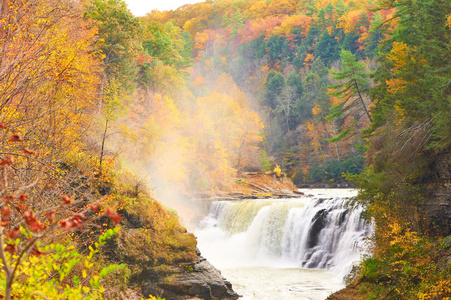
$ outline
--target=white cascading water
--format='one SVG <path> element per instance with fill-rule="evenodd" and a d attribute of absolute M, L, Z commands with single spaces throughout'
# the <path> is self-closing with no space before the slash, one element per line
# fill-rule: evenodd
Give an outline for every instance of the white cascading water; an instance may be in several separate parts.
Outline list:
<path fill-rule="evenodd" d="M 348 193 L 343 196 L 330 196 L 334 191 L 323 194 L 324 190 L 317 190 L 313 195 L 292 199 L 274 199 L 230 201 L 217 201 L 212 203 L 209 215 L 200 224 L 200 229 L 195 233 L 198 237 L 200 250 L 213 264 L 221 268 L 261 266 L 283 268 L 303 268 L 326 269 L 342 279 L 350 272 L 353 266 L 360 260 L 365 244 L 365 238 L 371 233 L 372 227 L 361 218 L 362 208 L 358 206 L 351 208 L 346 206 L 346 199 L 354 193 Z"/>

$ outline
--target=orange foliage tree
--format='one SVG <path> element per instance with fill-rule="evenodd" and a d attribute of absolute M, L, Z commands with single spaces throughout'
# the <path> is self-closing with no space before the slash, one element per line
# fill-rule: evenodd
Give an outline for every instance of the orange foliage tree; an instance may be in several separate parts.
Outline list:
<path fill-rule="evenodd" d="M 39 240 L 48 244 L 63 236 L 68 236 L 67 230 L 81 229 L 91 203 L 93 212 L 100 208 L 94 203 L 97 199 L 95 189 L 99 180 L 89 161 L 86 142 L 100 82 L 101 62 L 102 57 L 95 46 L 96 29 L 92 28 L 90 21 L 84 18 L 84 1 L 48 0 L 14 1 L 7 0 L 0 3 L 0 143 L 1 147 L 0 156 L 2 179 L 0 189 L 2 218 L 0 222 L 0 254 L 6 282 L 6 298 L 10 299 L 12 285 L 20 265 L 31 255 L 41 256 L 45 254 L 36 246 Z M 111 210 L 106 211 L 116 224 L 121 217 Z M 11 253 L 9 259 L 5 252 Z"/>

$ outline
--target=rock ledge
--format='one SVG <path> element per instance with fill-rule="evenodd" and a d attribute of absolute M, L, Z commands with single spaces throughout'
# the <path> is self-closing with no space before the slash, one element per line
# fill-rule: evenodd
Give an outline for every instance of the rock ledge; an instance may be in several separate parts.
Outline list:
<path fill-rule="evenodd" d="M 217 269 L 210 264 L 205 258 L 201 256 L 198 250 L 197 259 L 192 263 L 185 263 L 178 266 L 172 266 L 172 270 L 166 273 L 163 279 L 156 281 L 152 280 L 148 283 L 142 284 L 142 292 L 145 298 L 150 295 L 156 296 L 170 300 L 194 299 L 217 300 L 236 300 L 241 296 L 233 291 L 231 283 L 226 280 Z"/>

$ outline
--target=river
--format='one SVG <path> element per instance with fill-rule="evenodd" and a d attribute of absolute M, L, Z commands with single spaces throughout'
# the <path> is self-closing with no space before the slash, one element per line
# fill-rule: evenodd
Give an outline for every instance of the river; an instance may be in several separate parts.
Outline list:
<path fill-rule="evenodd" d="M 365 247 L 365 239 L 371 232 L 371 226 L 360 218 L 362 207 L 351 208 L 345 205 L 347 198 L 355 196 L 356 191 L 347 189 L 306 189 L 301 191 L 306 195 L 292 199 L 273 199 L 226 201 L 217 201 L 212 203 L 209 215 L 204 218 L 195 233 L 198 238 L 198 245 L 201 252 L 232 284 L 234 289 L 238 294 L 243 295 L 243 299 L 318 300 L 324 299 L 333 292 L 344 287 L 344 277 L 360 259 Z"/>

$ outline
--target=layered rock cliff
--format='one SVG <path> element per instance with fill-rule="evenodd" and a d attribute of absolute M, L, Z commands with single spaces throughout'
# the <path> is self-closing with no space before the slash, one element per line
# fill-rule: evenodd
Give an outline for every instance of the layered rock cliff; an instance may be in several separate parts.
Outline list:
<path fill-rule="evenodd" d="M 436 155 L 434 160 L 428 167 L 428 175 L 425 193 L 425 213 L 427 221 L 427 227 L 430 233 L 434 235 L 447 236 L 451 234 L 451 150 L 449 149 Z"/>
<path fill-rule="evenodd" d="M 144 276 L 145 283 L 142 286 L 142 292 L 145 297 L 152 295 L 157 295 L 168 300 L 196 299 L 215 300 L 234 300 L 239 298 L 239 295 L 233 291 L 231 283 L 224 278 L 219 271 L 197 252 L 197 256 L 195 261 L 181 264 L 177 266 L 172 266 L 163 273 L 155 272 L 150 272 Z"/>

